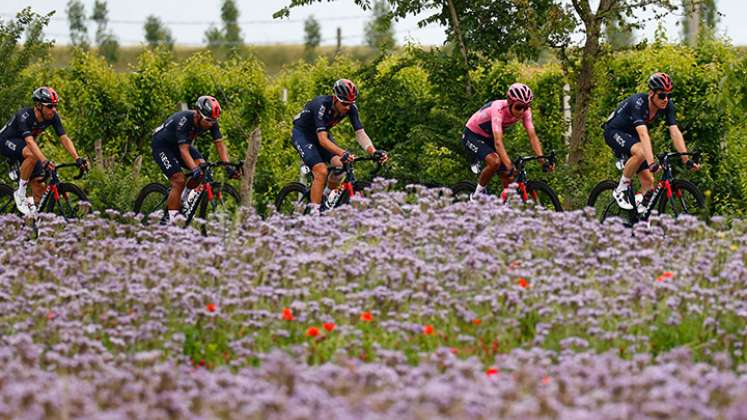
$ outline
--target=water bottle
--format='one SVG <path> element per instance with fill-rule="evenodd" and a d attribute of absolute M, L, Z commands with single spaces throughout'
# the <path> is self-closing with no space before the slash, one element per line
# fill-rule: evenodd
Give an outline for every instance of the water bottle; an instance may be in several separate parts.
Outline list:
<path fill-rule="evenodd" d="M 9 171 L 8 173 L 8 177 L 9 177 L 11 181 L 17 181 L 19 177 L 19 173 L 18 168 L 17 166 L 12 166 Z"/>
<path fill-rule="evenodd" d="M 326 204 L 326 209 L 330 209 L 334 208 L 335 204 L 336 204 L 341 193 L 340 189 L 339 188 L 330 191 L 327 197 Z"/>
<path fill-rule="evenodd" d="M 185 200 L 184 199 L 183 210 L 183 214 L 187 214 L 192 207 L 193 204 L 199 195 L 199 192 L 198 192 L 193 189 L 191 190 L 190 190 Z"/>

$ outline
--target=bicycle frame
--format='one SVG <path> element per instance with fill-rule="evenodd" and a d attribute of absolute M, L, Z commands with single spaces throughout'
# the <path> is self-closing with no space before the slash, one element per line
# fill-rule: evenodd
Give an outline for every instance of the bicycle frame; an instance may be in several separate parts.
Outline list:
<path fill-rule="evenodd" d="M 40 199 L 38 207 L 39 211 L 43 211 L 43 209 L 47 209 L 51 211 L 54 205 L 60 202 L 60 195 L 59 186 L 61 183 L 58 177 L 57 172 L 59 169 L 78 166 L 74 163 L 57 164 L 54 170 L 48 170 L 49 180 L 43 193 Z M 84 174 L 83 170 L 79 169 L 79 174 L 72 179 L 79 180 Z"/>
<path fill-rule="evenodd" d="M 522 201 L 525 202 L 529 199 L 529 194 L 527 190 L 528 177 L 526 171 L 526 163 L 532 161 L 542 159 L 546 159 L 551 165 L 555 163 L 556 156 L 554 151 L 546 156 L 526 156 L 518 158 L 513 162 L 518 173 L 514 180 L 521 195 Z M 505 187 L 501 193 L 501 200 L 504 204 L 508 198 L 508 193 Z M 532 191 L 532 199 L 536 201 L 537 197 L 536 191 Z"/>
<path fill-rule="evenodd" d="M 216 182 L 213 178 L 212 173 L 212 168 L 217 167 L 235 166 L 240 170 L 242 166 L 242 162 L 234 163 L 217 162 L 213 163 L 208 163 L 203 166 L 205 173 L 202 183 L 194 189 L 202 188 L 197 198 L 191 202 L 189 207 L 184 215 L 187 219 L 187 224 L 191 221 L 196 213 L 198 204 L 202 202 L 203 199 L 207 199 L 213 210 L 217 207 L 218 203 L 222 202 L 222 190 L 220 189 L 216 193 L 213 188 L 213 184 Z"/>
<path fill-rule="evenodd" d="M 646 211 L 638 216 L 641 219 L 645 220 L 649 217 L 655 206 L 659 201 L 664 193 L 669 201 L 675 194 L 679 199 L 681 196 L 681 192 L 672 193 L 671 182 L 674 178 L 672 173 L 671 158 L 685 156 L 692 156 L 694 161 L 699 162 L 701 155 L 699 152 L 689 152 L 685 153 L 675 152 L 669 152 L 656 155 L 664 172 L 658 181 L 652 197 L 646 207 Z M 632 202 L 635 203 L 634 197 Z"/>
<path fill-rule="evenodd" d="M 337 189 L 347 194 L 350 199 L 355 195 L 355 190 L 354 185 L 356 182 L 355 174 L 353 168 L 353 162 L 343 163 L 342 169 L 332 166 L 328 166 L 328 177 L 325 181 L 325 186 L 330 174 L 336 174 L 334 175 L 345 174 L 343 181 L 338 185 Z M 304 163 L 301 170 L 306 175 L 307 185 L 307 194 L 311 193 L 309 186 L 313 183 L 313 173 Z M 354 162 L 367 161 L 377 161 L 373 156 L 364 157 L 356 158 Z M 372 175 L 375 176 L 383 165 L 378 164 Z M 334 204 L 336 206 L 342 194 L 339 195 Z"/>

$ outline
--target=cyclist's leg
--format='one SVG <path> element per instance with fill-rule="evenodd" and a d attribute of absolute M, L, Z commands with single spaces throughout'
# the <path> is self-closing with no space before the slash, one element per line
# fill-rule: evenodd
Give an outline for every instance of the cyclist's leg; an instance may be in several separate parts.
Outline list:
<path fill-rule="evenodd" d="M 184 189 L 186 181 L 186 177 L 182 171 L 178 151 L 167 147 L 158 147 L 154 145 L 152 149 L 153 156 L 155 161 L 159 166 L 161 170 L 170 181 L 171 187 L 167 201 L 167 208 L 169 215 L 171 221 L 178 213 L 180 208 L 180 200 L 181 194 Z"/>
<path fill-rule="evenodd" d="M 37 203 L 43 192 L 44 186 L 37 179 L 41 174 L 41 164 L 28 147 L 25 140 L 21 138 L 3 140 L 0 146 L 0 153 L 11 161 L 11 163 L 19 163 L 19 182 L 17 190 L 15 194 L 17 195 L 16 202 L 18 206 L 19 200 L 25 203 L 21 205 L 27 206 L 25 199 L 27 192 L 27 186 L 31 183 L 32 192 Z"/>
<path fill-rule="evenodd" d="M 321 203 L 324 188 L 328 173 L 327 166 L 320 154 L 320 147 L 317 142 L 313 141 L 302 131 L 294 126 L 292 133 L 292 142 L 299 154 L 305 165 L 312 169 L 313 179 L 310 191 L 310 199 L 311 203 L 317 206 Z"/>
<path fill-rule="evenodd" d="M 472 162 L 483 161 L 485 166 L 479 176 L 478 181 L 477 192 L 481 192 L 485 189 L 495 173 L 501 169 L 501 162 L 490 139 L 485 138 L 474 133 L 465 127 L 462 139 L 464 147 L 468 156 Z"/>
<path fill-rule="evenodd" d="M 191 178 L 187 181 L 186 186 L 182 192 L 181 198 L 182 200 L 186 199 L 187 195 L 191 190 L 195 189 L 198 191 L 202 191 L 202 182 L 205 176 L 204 172 L 201 178 L 196 180 Z M 189 145 L 189 151 L 190 155 L 197 165 L 203 165 L 206 161 L 202 154 L 192 145 Z M 180 166 L 186 168 L 186 165 L 182 159 L 180 153 L 176 156 L 179 160 Z"/>

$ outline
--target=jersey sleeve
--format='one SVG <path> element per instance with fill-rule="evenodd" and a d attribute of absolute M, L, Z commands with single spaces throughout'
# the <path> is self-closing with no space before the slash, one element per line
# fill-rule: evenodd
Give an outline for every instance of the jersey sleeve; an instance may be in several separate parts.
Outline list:
<path fill-rule="evenodd" d="M 314 100 L 309 104 L 310 110 L 313 116 L 316 132 L 327 131 L 329 130 L 328 124 L 324 117 L 327 111 L 325 104 L 321 101 Z"/>
<path fill-rule="evenodd" d="M 533 123 L 532 116 L 531 108 L 527 108 L 525 112 L 523 113 L 522 122 L 526 130 L 534 129 Z"/>
<path fill-rule="evenodd" d="M 21 138 L 25 138 L 29 136 L 33 136 L 32 125 L 33 112 L 25 112 L 18 116 L 17 123 L 17 129 L 20 134 Z"/>
<path fill-rule="evenodd" d="M 503 131 L 503 121 L 502 112 L 499 106 L 499 101 L 494 101 L 488 109 L 490 121 L 491 121 L 491 128 L 493 132 L 497 132 L 502 133 Z"/>
<path fill-rule="evenodd" d="M 174 131 L 177 145 L 188 144 L 190 143 L 190 138 L 189 134 L 192 127 L 187 116 L 182 116 L 176 123 Z"/>
<path fill-rule="evenodd" d="M 645 125 L 647 117 L 648 111 L 648 106 L 647 102 L 644 97 L 640 96 L 640 97 L 634 99 L 632 105 L 631 103 L 630 116 L 631 124 L 634 128 L 641 125 Z"/>
<path fill-rule="evenodd" d="M 359 113 L 356 105 L 353 105 L 350 110 L 348 114 L 348 116 L 353 127 L 355 131 L 362 129 L 363 129 L 363 126 L 360 120 Z"/>
<path fill-rule="evenodd" d="M 214 122 L 216 123 L 210 129 L 212 137 L 214 141 L 221 140 L 222 136 L 218 122 Z"/>
<path fill-rule="evenodd" d="M 55 114 L 55 116 L 52 122 L 52 125 L 58 137 L 65 135 L 65 131 L 60 118 L 59 114 Z"/>
<path fill-rule="evenodd" d="M 678 125 L 675 117 L 675 107 L 673 101 L 670 99 L 665 110 L 665 120 L 667 127 L 670 127 L 674 125 Z"/>

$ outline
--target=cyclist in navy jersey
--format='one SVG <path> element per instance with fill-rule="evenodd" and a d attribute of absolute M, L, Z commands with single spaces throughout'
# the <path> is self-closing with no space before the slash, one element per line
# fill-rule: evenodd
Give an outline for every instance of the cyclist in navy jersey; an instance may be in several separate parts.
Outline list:
<path fill-rule="evenodd" d="M 292 142 L 303 161 L 312 170 L 313 176 L 310 197 L 312 212 L 317 210 L 324 196 L 325 180 L 327 180 L 327 188 L 331 190 L 338 187 L 340 180 L 340 176 L 328 176 L 327 164 L 340 168 L 344 162 L 349 162 L 355 159 L 354 155 L 340 147 L 336 144 L 329 130 L 348 116 L 355 131 L 356 139 L 363 149 L 369 153 L 375 155 L 381 164 L 389 160 L 386 152 L 382 150 L 377 150 L 366 133 L 360 121 L 357 107 L 355 103 L 359 91 L 352 81 L 345 79 L 340 79 L 333 85 L 333 95 L 327 96 L 318 96 L 306 104 L 303 110 L 294 117 L 292 133 Z"/>
<path fill-rule="evenodd" d="M 196 109 L 177 112 L 173 114 L 160 126 L 154 130 L 151 146 L 153 158 L 170 181 L 171 188 L 167 201 L 167 206 L 170 222 L 178 214 L 181 201 L 194 188 L 200 184 L 204 175 L 200 165 L 206 161 L 193 144 L 194 139 L 204 133 L 210 132 L 220 159 L 224 162 L 229 162 L 227 151 L 220 130 L 218 121 L 221 114 L 221 107 L 217 100 L 210 96 L 200 96 L 196 102 Z M 226 170 L 230 178 L 238 178 L 240 173 L 237 169 L 231 166 L 226 166 Z M 190 176 L 189 183 L 181 168 L 188 169 Z"/>
<path fill-rule="evenodd" d="M 618 187 L 614 190 L 613 195 L 619 206 L 627 210 L 633 209 L 634 203 L 629 203 L 626 191 L 630 187 L 632 178 L 638 171 L 643 195 L 642 202 L 638 204 L 643 210 L 652 196 L 654 184 L 654 175 L 660 168 L 655 160 L 647 125 L 655 121 L 658 117 L 663 116 L 676 150 L 682 153 L 688 152 L 683 137 L 677 125 L 674 104 L 670 97 L 673 86 L 670 76 L 665 73 L 658 72 L 651 75 L 648 81 L 649 92 L 632 95 L 624 100 L 610 116 L 604 125 L 604 136 L 606 144 L 611 148 L 616 156 L 627 159 Z M 698 170 L 700 166 L 686 156 L 682 156 L 682 160 L 690 170 Z"/>
<path fill-rule="evenodd" d="M 33 107 L 21 108 L 0 131 L 0 153 L 14 163 L 20 163 L 19 187 L 14 193 L 14 200 L 19 211 L 25 215 L 34 212 L 39 201 L 46 187 L 43 182 L 46 168 L 52 171 L 55 167 L 54 163 L 46 158 L 36 141 L 39 135 L 49 126 L 53 127 L 63 146 L 79 167 L 84 171 L 88 170 L 88 164 L 85 159 L 80 158 L 72 141 L 65 132 L 57 108 L 59 97 L 54 89 L 47 87 L 40 87 L 33 92 L 32 99 L 34 103 Z M 30 181 L 34 201 L 30 202 L 26 196 L 26 188 Z"/>

